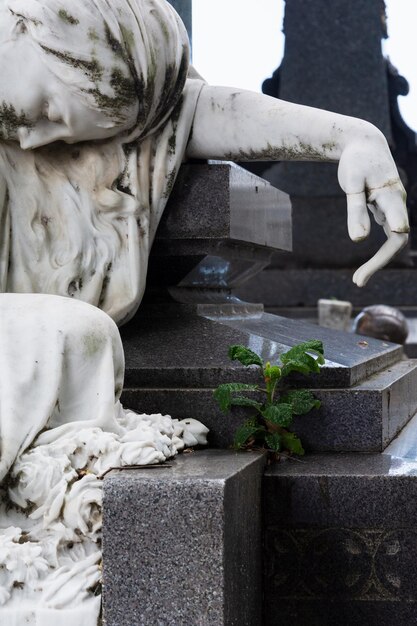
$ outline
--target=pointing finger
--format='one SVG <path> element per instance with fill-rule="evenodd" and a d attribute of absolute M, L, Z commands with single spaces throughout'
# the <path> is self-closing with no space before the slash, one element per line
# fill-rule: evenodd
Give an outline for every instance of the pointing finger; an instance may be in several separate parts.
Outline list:
<path fill-rule="evenodd" d="M 362 287 L 368 282 L 369 278 L 388 263 L 406 244 L 408 240 L 408 235 L 405 233 L 392 233 L 389 237 L 373 257 L 356 271 L 353 277 L 353 281 L 357 286 Z"/>

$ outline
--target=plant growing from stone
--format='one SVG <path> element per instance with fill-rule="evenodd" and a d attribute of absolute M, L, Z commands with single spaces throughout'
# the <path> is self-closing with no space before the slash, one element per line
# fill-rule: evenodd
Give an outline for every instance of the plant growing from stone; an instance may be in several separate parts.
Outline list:
<path fill-rule="evenodd" d="M 228 383 L 219 385 L 213 393 L 222 411 L 227 414 L 234 406 L 246 407 L 253 410 L 253 415 L 246 420 L 237 430 L 234 437 L 234 445 L 235 449 L 252 448 L 264 448 L 276 459 L 283 451 L 303 456 L 304 450 L 299 437 L 288 429 L 292 422 L 294 416 L 305 414 L 320 407 L 321 403 L 316 399 L 311 391 L 304 389 L 289 389 L 285 380 L 291 372 L 298 372 L 304 375 L 320 372 L 320 366 L 324 364 L 324 353 L 322 341 L 311 340 L 297 345 L 279 356 L 280 364 L 273 365 L 269 362 L 264 363 L 259 355 L 242 345 L 231 345 L 228 352 L 230 360 L 236 360 L 246 366 L 258 366 L 264 384 Z"/>

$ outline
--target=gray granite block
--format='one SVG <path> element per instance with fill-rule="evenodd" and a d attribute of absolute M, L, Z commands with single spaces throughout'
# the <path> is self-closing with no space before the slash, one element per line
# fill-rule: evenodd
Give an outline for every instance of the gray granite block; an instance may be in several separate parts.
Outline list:
<path fill-rule="evenodd" d="M 284 30 L 286 37 L 284 58 L 281 69 L 280 97 L 292 101 L 366 119 L 378 126 L 389 138 L 391 132 L 386 71 L 381 48 L 381 40 L 383 36 L 382 9 L 380 0 L 349 0 L 348 11 L 345 0 L 292 0 L 286 3 Z"/>
<path fill-rule="evenodd" d="M 291 204 L 288 196 L 260 178 L 232 163 L 215 161 L 207 163 L 183 164 L 158 228 L 149 263 L 148 283 L 152 285 L 166 285 L 192 288 L 229 289 L 235 288 L 265 267 L 270 263 L 274 250 L 291 250 L 292 241 L 291 218 Z"/>
<path fill-rule="evenodd" d="M 417 365 L 415 361 L 401 361 L 388 369 L 349 389 L 314 389 L 315 396 L 322 401 L 322 407 L 305 416 L 296 417 L 294 421 L 294 430 L 299 434 L 306 449 L 310 451 L 336 451 L 375 452 L 382 451 L 417 411 Z M 209 442 L 212 446 L 227 447 L 232 443 L 235 430 L 252 412 L 236 406 L 229 414 L 225 415 L 221 412 L 213 396 L 213 389 L 201 388 L 128 388 L 123 391 L 122 400 L 124 405 L 139 412 L 159 412 L 166 413 L 178 418 L 195 418 L 200 420 L 210 428 Z"/>
<path fill-rule="evenodd" d="M 265 523 L 267 527 L 289 528 L 310 530 L 345 527 L 365 530 L 369 528 L 388 528 L 395 530 L 415 526 L 417 493 L 417 464 L 385 454 L 312 454 L 305 457 L 304 462 L 288 462 L 268 467 L 265 473 L 264 482 Z"/>
<path fill-rule="evenodd" d="M 417 581 L 415 575 L 415 564 L 417 556 L 417 534 L 415 526 L 415 504 L 417 496 L 417 465 L 385 455 L 315 455 L 306 458 L 304 463 L 286 463 L 267 469 L 264 481 L 265 538 L 265 624 L 269 626 L 287 625 L 302 626 L 355 626 L 359 624 L 392 626 L 396 624 L 407 626 L 417 623 Z"/>
<path fill-rule="evenodd" d="M 265 458 L 259 453 L 238 453 L 208 450 L 182 455 L 170 463 L 171 467 L 115 472 L 107 476 L 104 483 L 103 555 L 104 571 L 104 618 L 106 626 L 260 626 L 262 593 L 261 586 L 261 478 Z"/>
<path fill-rule="evenodd" d="M 417 410 L 417 371 L 414 363 L 401 361 L 402 347 L 361 337 L 259 312 L 246 315 L 219 315 L 217 307 L 212 307 L 216 314 L 209 318 L 197 315 L 195 306 L 167 306 L 158 307 L 143 307 L 134 320 L 121 331 L 126 357 L 126 378 L 122 400 L 125 405 L 140 412 L 163 412 L 179 418 L 193 417 L 201 420 L 211 429 L 210 442 L 212 446 L 225 447 L 231 444 L 236 427 L 249 415 L 245 409 L 237 409 L 230 415 L 223 415 L 213 397 L 213 390 L 221 383 L 234 381 L 247 382 L 260 382 L 259 368 L 246 368 L 228 358 L 227 349 L 230 344 L 245 344 L 259 352 L 264 360 L 274 361 L 291 346 L 305 340 L 316 338 L 323 340 L 328 361 L 320 375 L 311 378 L 293 377 L 291 385 L 312 387 L 323 404 L 320 410 L 297 420 L 295 424 L 309 450 L 322 451 L 381 451 Z M 203 307 L 206 316 L 210 307 Z"/>
<path fill-rule="evenodd" d="M 264 180 L 233 163 L 216 161 L 198 164 L 186 164 L 181 167 L 177 180 L 161 220 L 156 237 L 155 253 L 165 256 L 177 240 L 234 240 L 284 250 L 291 250 L 291 205 L 288 195 L 280 191 Z"/>
<path fill-rule="evenodd" d="M 391 366 L 387 369 L 348 389 L 332 389 L 315 390 L 315 396 L 323 402 L 320 409 L 303 418 L 298 416 L 294 421 L 294 428 L 308 450 L 324 452 L 347 452 L 351 451 L 362 452 L 381 452 L 417 412 L 417 362 L 413 360 L 405 360 Z"/>

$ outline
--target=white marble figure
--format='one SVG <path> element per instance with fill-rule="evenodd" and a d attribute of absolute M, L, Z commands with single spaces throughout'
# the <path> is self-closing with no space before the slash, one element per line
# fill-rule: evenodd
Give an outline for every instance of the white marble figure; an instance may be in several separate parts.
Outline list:
<path fill-rule="evenodd" d="M 186 445 L 204 441 L 205 430 L 198 422 L 182 424 L 166 416 L 139 416 L 121 408 L 119 398 L 123 381 L 123 354 L 116 326 L 131 318 L 139 306 L 144 289 L 150 245 L 181 163 L 188 158 L 310 160 L 339 161 L 339 181 L 348 198 L 348 232 L 355 241 L 367 236 L 370 226 L 367 204 L 388 238 L 374 257 L 357 271 L 353 280 L 361 286 L 407 242 L 408 225 L 404 191 L 383 135 L 364 121 L 280 101 L 250 92 L 209 86 L 188 68 L 188 44 L 184 26 L 166 0 L 0 0 L 0 292 L 0 478 L 3 482 L 0 516 L 0 622 L 18 626 L 22 624 L 94 626 L 98 621 L 99 603 L 101 494 L 99 477 L 109 466 L 161 462 Z"/>

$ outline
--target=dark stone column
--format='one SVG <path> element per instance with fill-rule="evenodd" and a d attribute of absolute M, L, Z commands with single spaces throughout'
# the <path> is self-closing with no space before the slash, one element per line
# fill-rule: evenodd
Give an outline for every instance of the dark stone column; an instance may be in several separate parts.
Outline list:
<path fill-rule="evenodd" d="M 390 133 L 389 108 L 385 62 L 381 50 L 381 40 L 384 36 L 383 7 L 381 0 L 287 0 L 284 27 L 285 37 L 285 53 L 281 68 L 281 82 L 279 96 L 284 99 L 320 108 L 325 108 L 345 114 L 364 118 L 378 126 L 389 139 Z"/>
<path fill-rule="evenodd" d="M 381 40 L 384 34 L 383 7 L 381 0 L 287 0 L 284 23 L 285 41 L 284 57 L 279 72 L 279 84 L 265 81 L 264 89 L 271 95 L 290 101 L 365 119 L 376 125 L 391 140 L 391 131 L 386 67 L 381 48 Z M 278 187 L 294 195 L 321 196 L 342 195 L 337 183 L 335 165 L 298 164 L 290 163 L 276 167 L 274 182 L 278 183 Z"/>
<path fill-rule="evenodd" d="M 286 36 L 285 51 L 281 66 L 272 79 L 265 81 L 264 92 L 282 99 L 362 118 L 371 122 L 383 131 L 389 142 L 391 138 L 390 108 L 388 92 L 386 62 L 382 54 L 381 41 L 385 34 L 384 2 L 380 0 L 286 0 L 284 31 Z M 337 164 L 303 163 L 291 163 L 273 164 L 261 174 L 274 185 L 290 194 L 293 206 L 293 255 L 276 256 L 276 264 L 327 267 L 354 267 L 370 257 L 385 239 L 381 229 L 374 227 L 370 239 L 358 245 L 351 242 L 347 234 L 345 197 L 337 182 Z"/>

